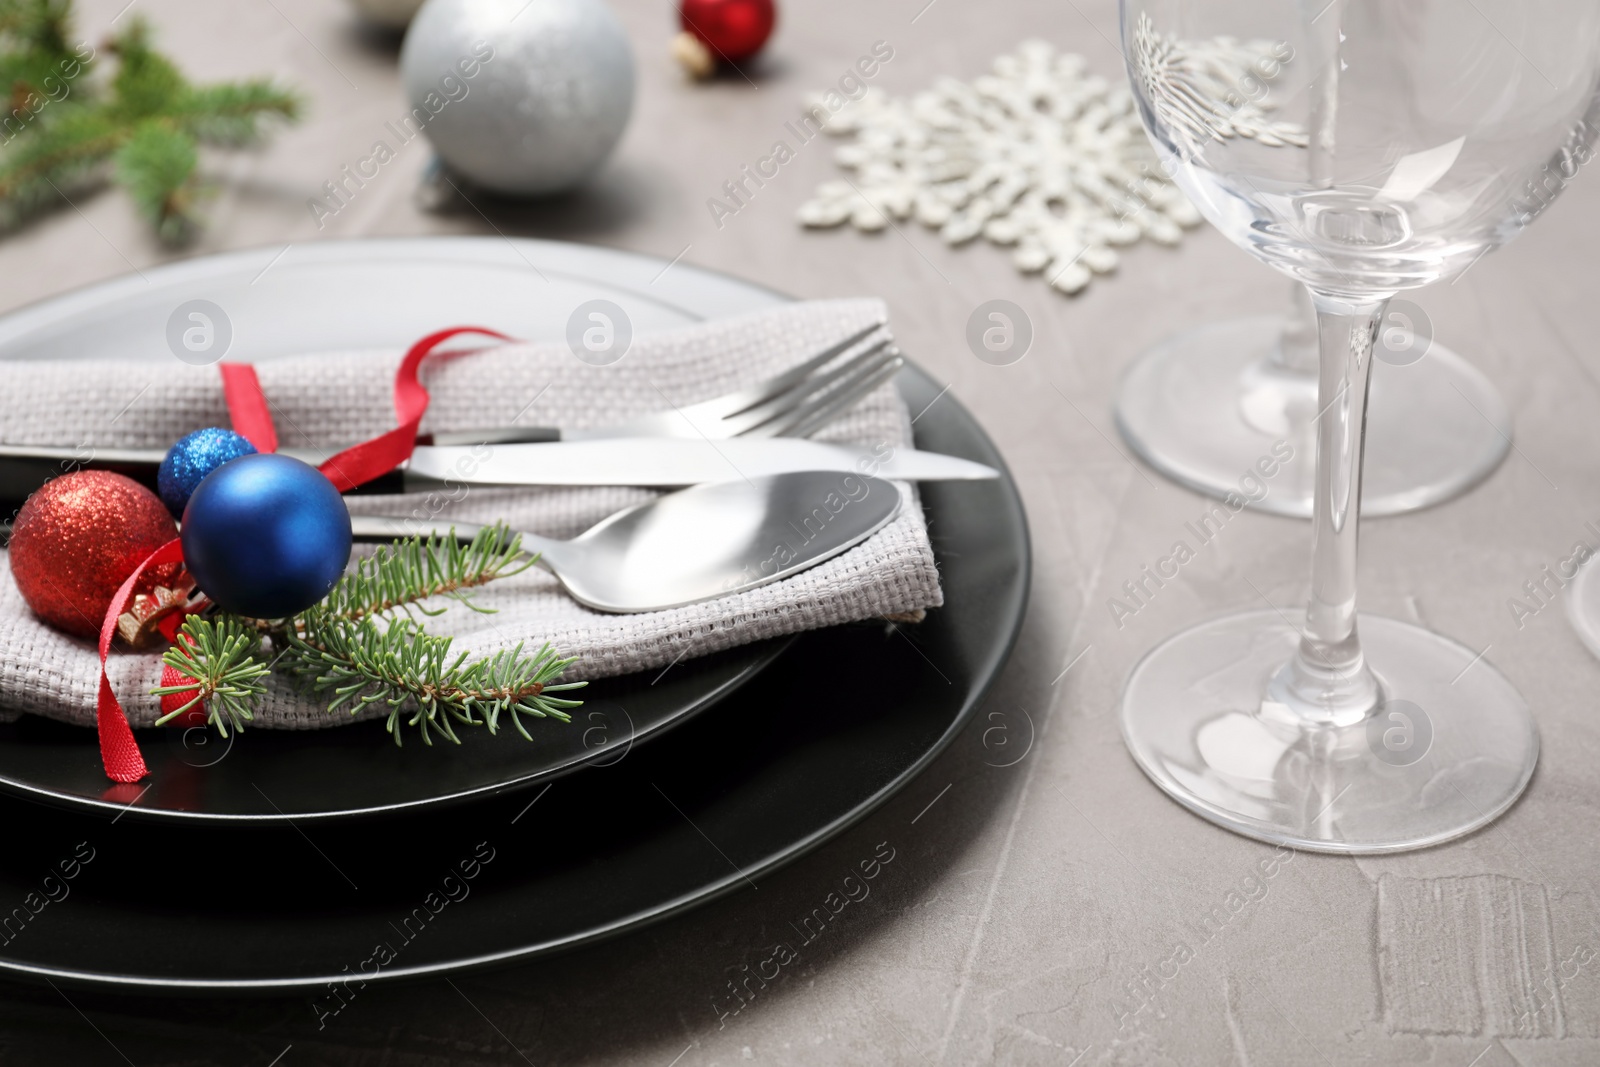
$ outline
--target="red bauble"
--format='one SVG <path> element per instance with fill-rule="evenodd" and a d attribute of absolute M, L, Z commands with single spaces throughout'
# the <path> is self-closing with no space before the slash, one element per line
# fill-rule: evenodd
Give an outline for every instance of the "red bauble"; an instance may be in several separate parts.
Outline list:
<path fill-rule="evenodd" d="M 208 722 L 205 702 L 201 700 L 167 724 L 182 727 L 204 726 Z M 190 702 L 195 694 L 191 692 L 163 693 L 160 698 L 160 713 L 162 717 L 173 714 Z M 192 684 L 196 681 L 169 664 L 165 664 L 159 686 L 164 687 Z"/>
<path fill-rule="evenodd" d="M 172 516 L 155 493 L 125 476 L 107 471 L 79 471 L 51 480 L 29 497 L 15 520 L 9 547 L 11 571 L 24 600 L 43 621 L 62 631 L 90 639 L 98 637 L 109 605 L 123 582 L 151 552 L 178 535 Z M 136 593 L 174 584 L 181 564 L 167 564 L 147 571 Z"/>
<path fill-rule="evenodd" d="M 739 62 L 757 53 L 765 43 L 773 30 L 776 14 L 772 0 L 680 0 L 679 12 L 682 28 L 707 46 L 718 58 L 732 62 Z"/>

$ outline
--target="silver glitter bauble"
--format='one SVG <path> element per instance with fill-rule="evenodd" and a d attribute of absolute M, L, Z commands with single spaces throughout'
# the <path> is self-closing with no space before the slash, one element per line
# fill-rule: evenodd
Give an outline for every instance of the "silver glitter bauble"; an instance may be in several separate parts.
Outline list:
<path fill-rule="evenodd" d="M 618 20 L 600 0 L 428 0 L 412 21 L 399 58 L 403 82 L 417 118 L 428 116 L 423 129 L 447 166 L 484 188 L 516 196 L 553 193 L 577 185 L 599 168 L 620 138 L 631 113 L 635 81 L 632 53 Z"/>

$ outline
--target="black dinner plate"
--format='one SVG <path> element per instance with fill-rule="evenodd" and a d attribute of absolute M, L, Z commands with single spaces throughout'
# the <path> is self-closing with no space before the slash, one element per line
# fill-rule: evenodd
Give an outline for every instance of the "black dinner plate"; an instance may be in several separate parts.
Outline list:
<path fill-rule="evenodd" d="M 1015 486 L 1008 475 L 994 482 L 927 483 L 921 488 L 947 601 L 918 625 L 861 624 L 806 633 L 736 693 L 645 746 L 541 788 L 375 817 L 320 822 L 209 824 L 144 821 L 0 798 L 8 845 L 0 857 L 0 901 L 34 904 L 0 944 L 0 969 L 16 976 L 132 989 L 328 991 L 326 983 L 360 973 L 369 983 L 521 960 L 628 931 L 750 884 L 852 825 L 904 786 L 966 726 L 1010 653 L 1025 610 L 1030 564 L 1027 524 Z M 917 445 L 1005 468 L 999 454 L 969 414 L 920 370 L 909 368 L 897 379 L 913 411 L 931 405 L 916 424 Z"/>

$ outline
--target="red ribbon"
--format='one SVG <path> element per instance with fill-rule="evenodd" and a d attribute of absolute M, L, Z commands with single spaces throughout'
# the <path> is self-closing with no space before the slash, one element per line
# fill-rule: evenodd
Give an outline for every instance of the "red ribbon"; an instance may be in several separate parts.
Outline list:
<path fill-rule="evenodd" d="M 319 468 L 342 493 L 389 472 L 409 460 L 415 447 L 416 436 L 430 399 L 418 376 L 422 364 L 441 343 L 464 333 L 477 333 L 508 341 L 510 337 L 496 331 L 479 327 L 465 326 L 446 329 L 429 335 L 416 342 L 406 354 L 396 374 L 394 389 L 394 405 L 399 425 L 390 431 L 338 453 L 321 464 Z"/>
<path fill-rule="evenodd" d="M 261 388 L 254 365 L 242 363 L 220 363 L 219 368 L 222 376 L 225 399 L 234 431 L 244 437 L 261 453 L 277 452 L 278 444 L 277 434 L 267 401 Z"/>
<path fill-rule="evenodd" d="M 181 539 L 174 538 L 150 554 L 123 583 L 114 597 L 103 623 L 98 645 L 101 669 L 97 702 L 97 721 L 102 759 L 108 777 L 120 783 L 132 783 L 145 776 L 148 772 L 124 712 L 111 687 L 106 668 L 109 649 L 117 627 L 117 620 L 133 595 L 136 582 L 151 566 L 182 561 Z"/>
<path fill-rule="evenodd" d="M 418 377 L 422 363 L 444 342 L 463 333 L 478 333 L 509 342 L 509 336 L 487 328 L 465 326 L 442 330 L 422 338 L 408 350 L 397 371 L 394 388 L 394 405 L 399 425 L 385 433 L 334 455 L 318 467 L 342 493 L 391 471 L 410 459 L 415 446 L 415 438 L 431 398 Z M 120 783 L 134 783 L 149 774 L 124 710 L 111 688 L 106 668 L 109 650 L 118 620 L 132 598 L 139 578 L 151 567 L 182 560 L 181 540 L 175 538 L 151 553 L 122 584 L 106 612 L 99 643 L 101 671 L 97 703 L 97 720 L 102 758 L 108 778 Z M 277 451 L 278 440 L 270 409 L 252 365 L 219 363 L 226 402 L 234 430 L 251 442 L 261 453 Z M 173 634 L 164 625 L 163 630 L 171 640 Z"/>

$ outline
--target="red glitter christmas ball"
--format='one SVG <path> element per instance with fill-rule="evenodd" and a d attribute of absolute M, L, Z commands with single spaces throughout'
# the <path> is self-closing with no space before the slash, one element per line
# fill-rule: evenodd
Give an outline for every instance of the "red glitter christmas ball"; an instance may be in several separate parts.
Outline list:
<path fill-rule="evenodd" d="M 15 520 L 9 547 L 10 566 L 19 591 L 30 608 L 46 623 L 68 633 L 92 639 L 99 636 L 106 611 L 120 586 L 149 553 L 178 535 L 172 515 L 154 492 L 125 476 L 111 472 L 87 470 L 66 474 L 45 484 L 28 499 Z M 146 572 L 138 592 L 173 583 L 182 564 L 166 564 Z"/>
<path fill-rule="evenodd" d="M 205 701 L 196 703 L 181 715 L 169 722 L 168 726 L 187 727 L 204 726 L 208 722 Z M 163 693 L 160 698 L 160 713 L 163 717 L 172 714 L 191 702 L 194 696 L 192 692 Z M 167 663 L 163 669 L 159 686 L 164 687 L 192 684 L 196 681 Z"/>
<path fill-rule="evenodd" d="M 738 62 L 750 57 L 760 50 L 772 32 L 776 17 L 775 7 L 772 0 L 681 0 L 679 9 L 682 28 L 708 47 L 715 56 L 728 62 Z"/>

